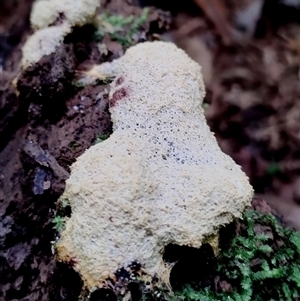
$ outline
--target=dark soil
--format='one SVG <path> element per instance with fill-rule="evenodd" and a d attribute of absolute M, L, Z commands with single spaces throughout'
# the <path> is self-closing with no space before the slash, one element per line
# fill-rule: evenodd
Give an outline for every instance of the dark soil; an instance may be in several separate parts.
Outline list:
<path fill-rule="evenodd" d="M 89 25 L 75 29 L 65 40 L 63 45 L 53 54 L 42 58 L 40 62 L 20 73 L 19 66 L 22 45 L 30 32 L 28 19 L 32 1 L 0 1 L 0 139 L 0 300 L 78 300 L 82 285 L 80 278 L 71 267 L 55 261 L 50 245 L 56 234 L 52 222 L 56 208 L 56 202 L 63 191 L 70 166 L 83 151 L 91 146 L 101 134 L 108 136 L 111 132 L 111 124 L 108 109 L 108 99 L 109 85 L 103 82 L 82 88 L 74 84 L 79 72 L 93 64 L 111 60 L 123 54 L 125 49 L 119 42 L 106 35 L 101 42 L 106 45 L 107 53 L 100 53 L 94 39 L 95 29 Z M 296 23 L 264 22 L 263 18 L 259 20 L 261 28 L 257 28 L 256 33 L 261 40 L 250 39 L 241 42 L 219 31 L 214 19 L 206 15 L 205 10 L 191 1 L 176 7 L 162 1 L 160 5 L 174 13 L 172 29 L 166 36 L 183 47 L 202 64 L 208 92 L 206 100 L 210 105 L 206 112 L 210 125 L 215 132 L 221 147 L 241 165 L 258 191 L 263 194 L 270 193 L 289 198 L 289 203 L 294 205 L 299 198 L 298 186 L 300 170 L 299 149 L 299 103 L 295 100 L 299 98 L 299 48 Z M 136 42 L 157 39 L 170 25 L 170 14 L 159 9 L 151 8 L 147 22 L 141 26 L 135 37 Z M 117 14 L 141 16 L 140 4 L 158 4 L 153 1 L 106 0 L 101 9 Z M 181 278 L 177 275 L 188 274 L 185 267 L 191 265 L 191 260 L 177 265 L 171 275 L 174 286 L 190 280 Z M 114 296 L 107 292 L 102 291 L 94 294 L 92 300 L 114 300 Z M 173 251 L 170 256 L 192 259 L 193 250 Z M 272 211 L 266 202 L 257 200 L 252 203 L 254 208 L 268 212 Z M 199 262 L 195 271 L 195 277 L 205 277 L 196 273 L 205 262 Z M 264 10 L 268 20 L 274 20 L 266 6 Z M 294 189 L 291 195 L 281 192 Z M 210 256 L 210 250 L 200 250 Z M 234 27 L 230 22 L 228 28 Z M 293 206 L 291 211 L 296 212 Z"/>

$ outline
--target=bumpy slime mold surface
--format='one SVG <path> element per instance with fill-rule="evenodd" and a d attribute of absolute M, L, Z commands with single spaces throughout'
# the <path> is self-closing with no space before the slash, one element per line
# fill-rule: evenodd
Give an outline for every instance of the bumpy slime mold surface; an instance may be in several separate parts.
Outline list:
<path fill-rule="evenodd" d="M 30 17 L 31 26 L 35 31 L 27 40 L 22 49 L 23 54 L 22 61 L 22 67 L 26 68 L 31 65 L 38 62 L 44 55 L 48 55 L 54 52 L 62 43 L 65 36 L 72 31 L 72 26 L 83 26 L 88 20 L 93 18 L 96 12 L 97 7 L 101 4 L 101 0 L 38 0 L 33 3 L 32 11 Z"/>
<path fill-rule="evenodd" d="M 65 191 L 61 198 L 70 200 L 72 213 L 57 245 L 58 260 L 71 261 L 88 288 L 97 287 L 108 277 L 113 277 L 114 271 L 135 261 L 139 261 L 149 275 L 158 277 L 162 282 L 167 284 L 169 280 L 170 267 L 162 261 L 162 254 L 165 246 L 169 244 L 187 245 L 197 248 L 218 234 L 219 227 L 230 222 L 236 217 L 240 217 L 244 209 L 251 201 L 253 191 L 246 176 L 230 157 L 221 151 L 214 136 L 207 125 L 201 105 L 205 93 L 200 66 L 192 60 L 181 50 L 171 43 L 159 42 L 147 42 L 130 48 L 123 57 L 113 62 L 94 67 L 91 71 L 94 76 L 104 74 L 117 75 L 111 85 L 110 98 L 110 107 L 114 132 L 107 140 L 90 148 L 73 164 L 70 177 L 67 181 Z"/>

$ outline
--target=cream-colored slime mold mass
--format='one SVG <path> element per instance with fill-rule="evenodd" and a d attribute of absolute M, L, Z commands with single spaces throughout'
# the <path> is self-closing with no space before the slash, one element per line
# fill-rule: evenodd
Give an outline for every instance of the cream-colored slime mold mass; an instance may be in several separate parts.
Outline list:
<path fill-rule="evenodd" d="M 27 40 L 22 49 L 23 54 L 22 61 L 22 68 L 26 68 L 31 65 L 38 62 L 44 55 L 48 55 L 54 52 L 62 43 L 65 36 L 71 32 L 73 26 L 81 26 L 88 22 L 88 20 L 93 18 L 96 12 L 97 7 L 101 4 L 101 0 L 36 0 L 33 4 L 33 6 L 30 17 L 31 26 L 35 31 Z"/>
<path fill-rule="evenodd" d="M 112 275 L 118 269 L 135 261 L 140 262 L 149 275 L 156 276 L 163 282 L 167 284 L 169 280 L 170 267 L 162 261 L 162 254 L 165 246 L 169 244 L 188 245 L 196 248 L 218 234 L 218 229 L 240 215 L 252 199 L 253 190 L 241 168 L 228 156 L 221 151 L 214 136 L 207 125 L 201 105 L 205 95 L 200 66 L 174 45 L 166 42 L 146 42 L 130 48 L 122 58 L 93 68 L 91 74 L 117 75 L 111 85 L 110 98 L 110 109 L 114 133 L 105 141 L 90 148 L 72 165 L 70 177 L 67 181 L 65 191 L 61 198 L 70 200 L 72 215 L 68 220 L 57 246 L 59 260 L 68 261 L 72 259 L 87 288 L 101 286 L 101 282 Z"/>

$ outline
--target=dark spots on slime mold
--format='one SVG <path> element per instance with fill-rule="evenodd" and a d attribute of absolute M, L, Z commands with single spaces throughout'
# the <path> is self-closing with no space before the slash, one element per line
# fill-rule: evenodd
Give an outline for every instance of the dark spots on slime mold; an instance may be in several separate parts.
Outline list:
<path fill-rule="evenodd" d="M 118 77 L 115 82 L 115 84 L 116 86 L 121 85 L 124 81 L 124 77 L 122 76 L 120 77 Z"/>

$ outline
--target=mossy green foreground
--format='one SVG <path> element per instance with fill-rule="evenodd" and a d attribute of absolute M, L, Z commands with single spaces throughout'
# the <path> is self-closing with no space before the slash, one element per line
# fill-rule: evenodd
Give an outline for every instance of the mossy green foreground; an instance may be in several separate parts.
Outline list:
<path fill-rule="evenodd" d="M 214 271 L 208 271 L 208 273 L 215 275 L 218 281 L 212 280 L 210 286 L 204 287 L 196 283 L 188 283 L 180 290 L 178 290 L 171 294 L 158 288 L 148 290 L 146 283 L 137 279 L 135 283 L 140 289 L 140 296 L 131 300 L 190 301 L 296 301 L 300 300 L 300 233 L 284 227 L 280 223 L 275 216 L 268 214 L 263 214 L 251 209 L 246 211 L 243 216 L 243 219 L 236 221 L 239 234 L 227 242 L 220 251 Z M 224 291 L 216 283 L 223 283 Z M 124 296 L 117 296 L 117 300 L 124 300 Z M 220 289 L 215 289 L 217 285 Z"/>
<path fill-rule="evenodd" d="M 300 300 L 300 233 L 288 228 L 282 226 L 275 216 L 268 214 L 263 214 L 251 209 L 245 212 L 242 219 L 236 222 L 241 230 L 239 235 L 228 241 L 220 250 L 216 265 L 215 271 L 207 271 L 219 277 L 218 283 L 225 282 L 226 291 L 221 288 L 217 289 L 214 280 L 209 287 L 204 287 L 196 283 L 191 283 L 187 284 L 180 290 L 178 290 L 171 294 L 167 291 L 162 291 L 158 288 L 147 290 L 147 285 L 137 278 L 135 284 L 140 288 L 140 300 L 193 301 L 270 301 L 295 301 Z M 124 296 L 117 296 L 117 300 L 123 300 Z"/>
<path fill-rule="evenodd" d="M 246 301 L 250 300 L 255 301 L 290 301 L 300 300 L 300 233 L 283 227 L 272 214 L 262 214 L 253 210 L 247 210 L 244 214 L 243 218 L 240 222 L 242 228 L 241 235 L 235 237 L 227 246 L 221 249 L 216 268 L 216 273 L 222 281 L 226 281 L 229 291 L 216 291 L 214 287 L 198 288 L 196 284 L 190 284 L 184 287 L 183 290 L 175 292 L 175 296 L 169 298 L 171 300 L 220 301 Z"/>

